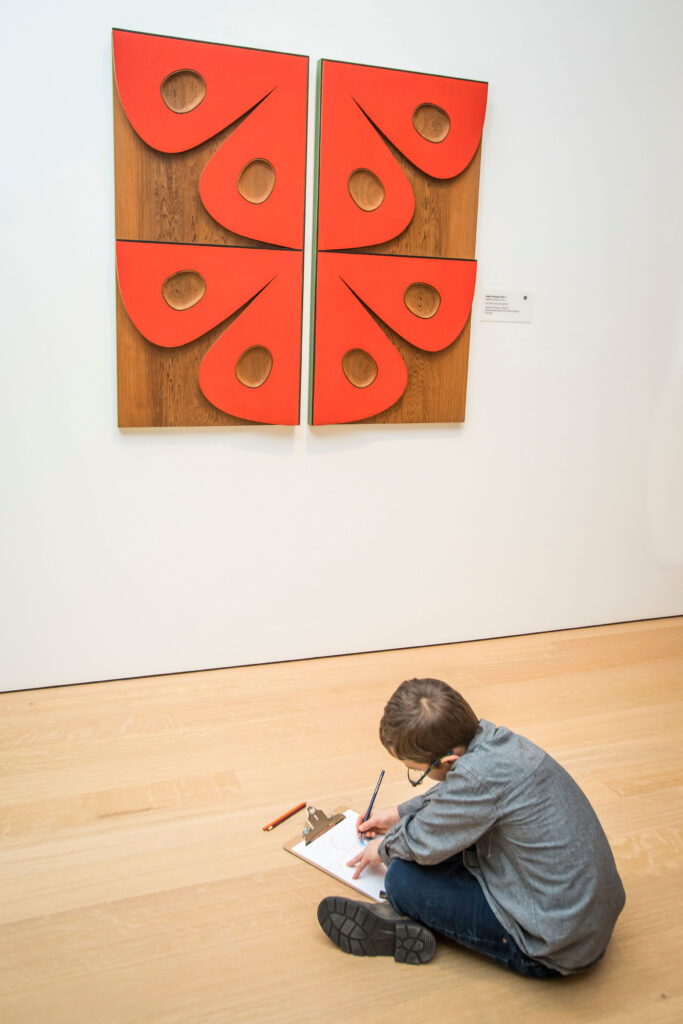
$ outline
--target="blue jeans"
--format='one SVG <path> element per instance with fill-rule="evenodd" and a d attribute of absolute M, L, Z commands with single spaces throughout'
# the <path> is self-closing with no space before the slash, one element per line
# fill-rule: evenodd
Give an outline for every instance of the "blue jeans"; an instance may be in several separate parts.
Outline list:
<path fill-rule="evenodd" d="M 562 977 L 559 973 L 523 953 L 513 938 L 500 924 L 490 908 L 478 880 L 464 867 L 461 853 L 435 866 L 422 866 L 415 863 L 396 859 L 391 861 L 386 874 L 384 887 L 388 898 L 396 910 L 421 922 L 433 930 L 521 975 L 538 978 Z"/>

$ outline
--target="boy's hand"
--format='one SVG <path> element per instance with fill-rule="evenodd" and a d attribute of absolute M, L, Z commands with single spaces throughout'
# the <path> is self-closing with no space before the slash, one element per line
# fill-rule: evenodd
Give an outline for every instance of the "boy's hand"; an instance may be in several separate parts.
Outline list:
<path fill-rule="evenodd" d="M 378 851 L 382 840 L 378 838 L 369 843 L 351 860 L 347 862 L 347 866 L 356 868 L 352 878 L 357 879 L 365 868 L 370 865 L 379 865 L 382 861 Z"/>
<path fill-rule="evenodd" d="M 372 839 L 379 834 L 383 834 L 400 821 L 400 816 L 397 807 L 373 810 L 367 821 L 363 823 L 363 816 L 359 815 L 356 826 L 357 832 L 361 838 Z"/>

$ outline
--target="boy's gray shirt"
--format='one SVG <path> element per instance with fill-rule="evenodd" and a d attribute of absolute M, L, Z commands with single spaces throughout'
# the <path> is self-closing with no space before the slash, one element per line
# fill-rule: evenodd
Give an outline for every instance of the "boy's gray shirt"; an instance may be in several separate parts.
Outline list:
<path fill-rule="evenodd" d="M 479 731 L 445 778 L 426 793 L 399 805 L 400 822 L 388 832 L 378 850 L 385 864 L 396 858 L 434 866 L 462 850 L 464 866 L 476 877 L 494 914 L 525 954 L 564 974 L 583 969 L 602 957 L 626 897 L 607 838 L 591 805 L 574 780 L 556 761 L 526 738 L 481 719 Z"/>

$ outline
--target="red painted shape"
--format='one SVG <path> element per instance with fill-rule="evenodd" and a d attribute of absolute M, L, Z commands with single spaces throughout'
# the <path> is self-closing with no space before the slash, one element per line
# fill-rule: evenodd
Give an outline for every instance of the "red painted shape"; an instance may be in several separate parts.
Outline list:
<path fill-rule="evenodd" d="M 414 196 L 411 187 L 399 165 L 384 142 L 363 113 L 348 90 L 348 84 L 338 71 L 341 66 L 323 61 L 321 116 L 318 222 L 318 246 L 320 250 L 361 246 L 386 241 L 399 235 L 410 222 L 414 211 Z M 348 187 L 349 177 L 358 169 L 370 170 L 384 186 L 385 198 L 378 208 L 370 212 L 360 209 L 352 199 Z"/>
<path fill-rule="evenodd" d="M 325 253 L 320 257 L 376 315 L 408 342 L 423 350 L 434 352 L 444 349 L 457 339 L 467 322 L 471 311 L 476 277 L 476 261 L 377 255 Z M 416 315 L 408 309 L 404 301 L 405 290 L 414 283 L 425 283 L 436 289 L 441 299 L 437 312 L 432 317 L 425 319 Z"/>
<path fill-rule="evenodd" d="M 326 254 L 318 254 L 316 304 L 315 365 L 313 425 L 351 422 L 367 418 L 387 409 L 401 397 L 407 384 L 407 369 L 399 353 L 340 277 L 333 258 Z M 357 388 L 345 377 L 342 365 L 343 356 L 352 349 L 362 349 L 373 358 L 378 368 L 377 377 L 367 388 Z"/>
<path fill-rule="evenodd" d="M 133 128 L 148 145 L 163 152 L 181 152 L 195 147 L 218 133 L 262 100 L 275 88 L 290 80 L 307 82 L 307 58 L 297 56 L 118 30 L 113 30 L 114 67 L 118 91 L 126 114 Z M 161 85 L 168 76 L 180 70 L 191 70 L 201 75 L 206 84 L 206 96 L 196 108 L 186 113 L 176 113 L 167 107 L 161 95 Z M 302 115 L 305 121 L 305 94 Z"/>
<path fill-rule="evenodd" d="M 301 254 L 277 253 L 282 256 L 296 256 L 257 297 L 215 343 L 205 356 L 199 369 L 199 385 L 206 398 L 216 407 L 233 415 L 256 422 L 289 425 L 299 423 L 299 407 L 301 304 Z M 257 389 L 241 384 L 236 375 L 236 366 L 243 353 L 253 346 L 262 346 L 268 349 L 273 359 L 272 369 L 266 381 Z"/>
<path fill-rule="evenodd" d="M 192 341 L 220 323 L 261 290 L 278 272 L 280 252 L 264 249 L 240 249 L 228 247 L 118 241 L 116 245 L 118 282 L 122 301 L 134 325 L 147 340 L 161 347 L 177 347 Z M 203 298 L 193 307 L 179 311 L 170 307 L 163 297 L 162 288 L 167 279 L 182 271 L 194 271 L 204 279 L 207 287 Z"/>
<path fill-rule="evenodd" d="M 379 133 L 383 133 L 401 153 L 428 175 L 438 178 L 451 178 L 462 172 L 476 153 L 482 134 L 488 87 L 483 83 L 349 64 L 323 61 L 322 84 L 318 232 L 318 249 L 323 250 L 358 247 L 386 241 L 399 235 L 410 222 L 414 209 L 414 197 L 409 183 Z M 385 186 L 385 201 L 373 212 L 360 211 L 349 195 L 347 182 L 352 172 L 359 168 L 369 168 Z M 439 143 L 428 142 L 418 133 L 413 124 L 413 113 L 425 102 L 441 107 L 449 116 L 451 127 L 445 139 Z"/>
<path fill-rule="evenodd" d="M 161 347 L 170 348 L 185 345 L 225 320 L 250 300 L 254 300 L 223 334 L 205 356 L 199 372 L 200 387 L 210 402 L 231 415 L 269 423 L 297 424 L 299 413 L 302 253 L 282 250 L 118 241 L 117 246 L 117 272 L 121 298 L 134 325 L 147 340 Z M 273 357 L 273 367 L 265 385 L 256 389 L 245 388 L 234 376 L 234 368 L 242 353 L 254 345 L 267 346 Z M 203 278 L 207 288 L 201 300 L 189 309 L 175 310 L 165 300 L 161 289 L 168 278 L 183 271 L 193 271 Z M 221 375 L 232 372 L 235 381 L 221 379 Z"/>
<path fill-rule="evenodd" d="M 488 87 L 487 83 L 355 65 L 340 65 L 345 86 L 366 114 L 400 151 L 405 156 L 425 173 L 433 177 L 444 179 L 455 177 L 467 167 L 476 153 L 482 134 L 486 108 Z M 443 142 L 435 143 L 424 139 L 413 126 L 413 113 L 422 104 L 432 104 L 444 110 L 450 118 L 450 130 Z"/>
<path fill-rule="evenodd" d="M 278 86 L 269 95 L 229 137 L 207 165 L 200 179 L 200 194 L 203 205 L 215 220 L 241 235 L 292 248 L 303 248 L 306 133 L 306 74 L 299 80 L 289 81 Z M 238 192 L 238 180 L 243 169 L 254 159 L 266 159 L 275 169 L 275 185 L 269 197 L 262 203 L 251 203 Z"/>

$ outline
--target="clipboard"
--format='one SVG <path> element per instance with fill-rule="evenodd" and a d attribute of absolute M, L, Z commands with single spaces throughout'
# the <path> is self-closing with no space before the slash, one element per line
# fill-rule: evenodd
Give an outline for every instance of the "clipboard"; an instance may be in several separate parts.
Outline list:
<path fill-rule="evenodd" d="M 335 809 L 332 815 L 328 816 L 309 806 L 309 823 L 312 819 L 311 811 L 317 812 L 313 819 L 314 823 L 307 841 L 304 834 L 299 834 L 284 844 L 284 849 L 353 889 L 377 902 L 382 902 L 384 898 L 380 894 L 384 887 L 385 865 L 373 865 L 366 868 L 358 879 L 351 879 L 354 869 L 347 867 L 346 862 L 362 849 L 355 827 L 359 812 L 348 809 L 348 803 Z"/>

